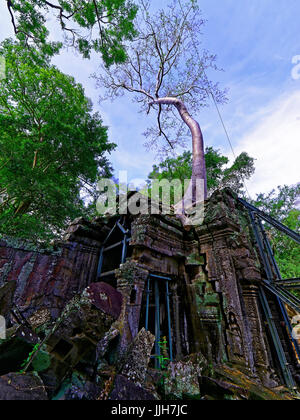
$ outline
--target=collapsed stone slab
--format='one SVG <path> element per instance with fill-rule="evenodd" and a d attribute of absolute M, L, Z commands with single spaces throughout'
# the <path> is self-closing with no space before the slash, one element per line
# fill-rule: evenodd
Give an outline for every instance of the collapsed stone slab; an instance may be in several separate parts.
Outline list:
<path fill-rule="evenodd" d="M 48 397 L 44 385 L 41 379 L 35 374 L 29 374 L 25 375 L 19 374 L 12 373 L 0 377 L 0 400 L 5 401 L 10 400 L 19 401 L 48 400 Z"/>
<path fill-rule="evenodd" d="M 114 387 L 109 397 L 109 400 L 117 400 L 138 401 L 157 400 L 157 397 L 146 389 L 142 387 L 138 386 L 127 378 L 121 375 L 117 375 L 114 383 Z"/>
<path fill-rule="evenodd" d="M 122 294 L 108 284 L 101 282 L 103 283 L 94 283 L 89 286 L 86 291 L 94 306 L 95 306 L 102 311 L 107 314 L 111 316 L 115 319 L 118 319 L 121 313 L 121 311 L 123 300 Z"/>
<path fill-rule="evenodd" d="M 125 362 L 121 370 L 121 374 L 139 386 L 145 384 L 148 366 L 149 364 L 153 346 L 154 346 L 155 338 L 151 333 L 147 331 L 143 328 L 139 333 L 132 343 L 129 347 Z"/>
<path fill-rule="evenodd" d="M 185 360 L 171 363 L 170 364 L 165 375 L 164 384 L 164 390 L 167 399 L 193 399 L 200 398 L 201 393 L 200 391 L 199 380 L 202 375 L 204 370 L 207 370 L 207 362 L 201 354 L 197 354 L 190 357 Z"/>

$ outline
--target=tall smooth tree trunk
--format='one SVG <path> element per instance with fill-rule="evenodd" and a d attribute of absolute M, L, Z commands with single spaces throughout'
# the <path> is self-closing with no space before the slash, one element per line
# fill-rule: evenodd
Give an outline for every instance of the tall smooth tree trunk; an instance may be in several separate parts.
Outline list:
<path fill-rule="evenodd" d="M 193 148 L 193 159 L 192 178 L 190 186 L 187 191 L 186 195 L 192 193 L 192 200 L 194 204 L 197 201 L 196 194 L 196 180 L 204 180 L 204 199 L 207 200 L 207 179 L 205 159 L 204 143 L 203 138 L 202 132 L 200 126 L 198 122 L 192 118 L 183 102 L 177 98 L 169 97 L 165 97 L 163 98 L 159 98 L 153 102 L 153 104 L 168 105 L 172 105 L 176 107 L 181 117 L 184 122 L 189 128 L 191 132 L 192 136 Z"/>

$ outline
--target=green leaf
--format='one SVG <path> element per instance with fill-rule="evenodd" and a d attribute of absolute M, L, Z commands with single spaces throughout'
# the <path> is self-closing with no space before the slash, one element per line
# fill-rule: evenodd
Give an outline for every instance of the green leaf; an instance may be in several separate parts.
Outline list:
<path fill-rule="evenodd" d="M 113 150 L 116 146 L 108 141 L 107 130 L 103 125 L 99 114 L 93 114 L 90 100 L 85 96 L 83 87 L 77 83 L 72 77 L 65 75 L 49 63 L 49 59 L 43 52 L 32 49 L 30 55 L 21 45 L 8 41 L 1 44 L 0 51 L 6 58 L 7 78 L 0 82 L 0 235 L 7 235 L 35 241 L 43 240 L 49 242 L 54 238 L 60 237 L 64 229 L 73 218 L 88 216 L 93 210 L 85 206 L 81 196 L 84 186 L 88 184 L 96 196 L 96 183 L 100 176 L 111 176 L 111 168 L 105 154 Z"/>

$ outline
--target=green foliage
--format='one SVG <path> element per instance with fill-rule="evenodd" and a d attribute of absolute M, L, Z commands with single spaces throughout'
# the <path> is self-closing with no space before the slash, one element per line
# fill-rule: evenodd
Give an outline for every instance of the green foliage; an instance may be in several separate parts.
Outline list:
<path fill-rule="evenodd" d="M 31 352 L 29 354 L 27 358 L 22 362 L 21 366 L 23 369 L 19 372 L 22 374 L 26 372 L 26 369 L 28 365 L 31 361 L 33 357 L 40 349 L 40 345 L 38 342 L 33 348 Z"/>
<path fill-rule="evenodd" d="M 50 367 L 51 363 L 51 359 L 49 353 L 42 351 L 40 351 L 33 360 L 32 365 L 35 372 L 42 372 L 46 370 Z"/>
<path fill-rule="evenodd" d="M 221 188 L 229 187 L 238 194 L 242 194 L 243 190 L 243 179 L 249 179 L 255 170 L 254 165 L 254 159 L 248 156 L 247 153 L 243 153 L 237 157 L 233 165 L 228 168 L 224 166 L 228 164 L 229 159 L 221 154 L 219 150 L 216 150 L 210 146 L 206 150 L 205 156 L 207 172 L 208 193 L 213 193 L 216 189 Z M 190 179 L 192 175 L 192 152 L 185 152 L 176 158 L 168 158 L 158 165 L 153 166 L 153 171 L 148 175 L 149 180 L 156 179 L 160 180 L 165 179 L 171 181 L 175 179 L 178 179 L 182 181 Z"/>
<path fill-rule="evenodd" d="M 168 342 L 166 338 L 167 337 L 163 337 L 158 343 L 160 350 L 161 355 L 154 356 L 158 359 L 160 366 L 161 371 L 166 369 L 168 364 L 170 361 L 170 359 L 168 355 Z"/>
<path fill-rule="evenodd" d="M 130 0 L 73 0 L 52 2 L 44 0 L 7 0 L 7 6 L 11 16 L 11 20 L 18 40 L 27 46 L 34 45 L 50 54 L 54 53 L 61 45 L 57 43 L 52 43 L 47 40 L 49 33 L 47 27 L 49 14 L 56 17 L 64 34 L 66 45 L 75 47 L 84 57 L 89 58 L 92 51 L 100 52 L 106 66 L 116 63 L 123 63 L 126 59 L 126 53 L 123 44 L 124 40 L 132 40 L 136 33 L 133 23 L 138 9 Z"/>
<path fill-rule="evenodd" d="M 208 191 L 211 192 L 218 188 L 222 182 L 222 178 L 224 175 L 224 171 L 223 167 L 228 164 L 229 160 L 227 157 L 221 155 L 219 151 L 210 147 L 206 148 L 205 158 L 207 171 L 207 175 Z"/>
<path fill-rule="evenodd" d="M 22 374 L 26 373 L 26 372 L 32 362 L 32 366 L 35 372 L 42 372 L 46 370 L 50 367 L 51 361 L 50 356 L 47 352 L 43 351 L 41 351 L 42 345 L 38 342 L 33 348 L 31 352 L 29 353 L 27 358 L 22 362 L 21 366 L 22 370 L 18 373 Z"/>
<path fill-rule="evenodd" d="M 250 179 L 255 172 L 255 168 L 254 163 L 255 159 L 249 156 L 246 152 L 242 152 L 235 160 L 232 166 L 224 170 L 221 181 L 222 187 L 228 187 L 238 194 L 244 194 L 244 181 Z"/>
<path fill-rule="evenodd" d="M 300 196 L 300 184 L 293 186 L 284 186 L 278 187 L 278 194 L 274 190 L 267 194 L 259 194 L 253 204 L 291 229 L 299 234 L 300 232 L 300 211 L 296 204 Z M 272 245 L 275 257 L 281 271 L 282 277 L 286 279 L 300 277 L 300 258 L 299 245 L 287 236 L 266 224 L 265 227 L 268 233 L 269 238 Z"/>
<path fill-rule="evenodd" d="M 149 174 L 148 178 L 150 179 L 160 179 L 158 180 L 167 179 L 170 181 L 174 179 L 178 179 L 182 180 L 186 179 L 190 179 L 192 174 L 192 155 L 190 151 L 185 151 L 183 154 L 176 158 L 168 158 L 162 162 L 158 165 L 153 165 L 153 171 Z"/>
<path fill-rule="evenodd" d="M 49 240 L 59 235 L 69 220 L 84 215 L 85 207 L 80 195 L 82 187 L 96 182 L 99 175 L 110 175 L 110 166 L 104 154 L 111 151 L 116 146 L 108 142 L 107 128 L 103 126 L 100 116 L 96 114 L 92 115 L 92 106 L 81 85 L 77 84 L 73 78 L 62 73 L 55 66 L 50 66 L 48 56 L 31 48 L 30 53 L 23 49 L 21 45 L 6 41 L 0 46 L 0 53 L 6 57 L 6 79 L 0 81 L 0 205 L 0 234 L 15 236 L 23 239 L 40 240 Z"/>

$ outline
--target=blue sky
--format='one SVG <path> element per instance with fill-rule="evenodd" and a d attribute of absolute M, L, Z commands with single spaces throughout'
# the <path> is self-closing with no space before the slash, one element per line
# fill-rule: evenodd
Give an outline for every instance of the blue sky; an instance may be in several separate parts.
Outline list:
<path fill-rule="evenodd" d="M 300 67 L 296 67 L 300 60 L 299 26 L 300 0 L 198 0 L 204 16 L 207 21 L 203 36 L 203 47 L 218 55 L 218 66 L 225 70 L 213 75 L 214 80 L 220 82 L 222 87 L 229 87 L 229 102 L 221 107 L 221 112 L 231 138 L 236 154 L 245 151 L 256 159 L 256 174 L 247 184 L 251 195 L 261 192 L 265 192 L 284 184 L 294 184 L 299 182 L 300 132 Z M 127 170 L 131 179 L 145 179 L 157 160 L 154 153 L 145 150 L 143 132 L 147 125 L 147 117 L 137 113 L 137 106 L 131 102 L 130 97 L 123 97 L 113 103 L 107 102 L 98 105 L 98 98 L 100 91 L 95 89 L 95 82 L 88 76 L 98 70 L 99 58 L 95 57 L 89 61 L 82 58 L 71 51 L 66 51 L 59 57 L 55 58 L 54 63 L 63 71 L 74 76 L 86 88 L 86 93 L 93 101 L 95 110 L 99 110 L 103 118 L 105 124 L 109 126 L 110 139 L 119 145 L 111 157 L 115 170 Z M 203 130 L 206 145 L 218 148 L 231 159 L 232 155 L 215 108 L 212 105 L 196 116 Z M 0 40 L 12 34 L 8 14 L 3 1 L 0 6 Z M 162 7 L 168 2 L 154 0 L 151 4 Z"/>

